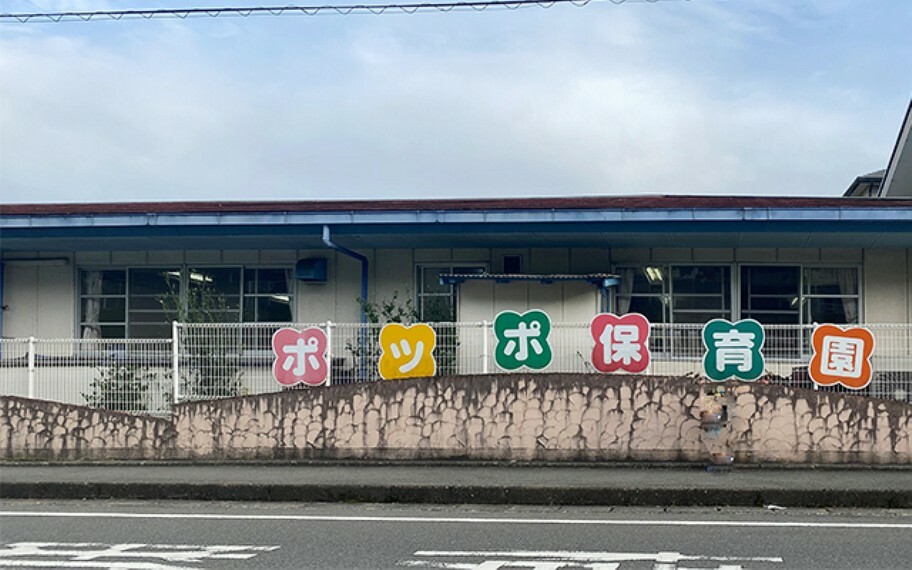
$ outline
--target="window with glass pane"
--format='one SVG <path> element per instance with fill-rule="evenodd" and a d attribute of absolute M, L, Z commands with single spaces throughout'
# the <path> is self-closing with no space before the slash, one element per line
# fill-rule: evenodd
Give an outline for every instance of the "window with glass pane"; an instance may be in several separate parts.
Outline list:
<path fill-rule="evenodd" d="M 243 322 L 289 322 L 293 320 L 292 315 L 293 298 L 292 293 L 292 274 L 291 270 L 268 268 L 252 268 L 244 270 L 244 299 Z"/>
<path fill-rule="evenodd" d="M 668 267 L 660 265 L 639 267 L 625 267 L 617 268 L 621 281 L 617 297 L 617 314 L 624 314 L 633 312 L 642 313 L 651 323 L 664 323 L 669 322 L 669 310 Z"/>
<path fill-rule="evenodd" d="M 827 323 L 842 324 L 857 323 L 859 319 L 858 309 L 859 305 L 858 269 L 853 267 L 844 268 L 784 266 L 743 266 L 741 270 L 741 318 L 753 318 L 764 324 L 800 324 Z"/>
<path fill-rule="evenodd" d="M 800 284 L 801 274 L 799 266 L 742 266 L 740 271 L 741 285 L 740 298 L 741 308 L 740 319 L 753 319 L 765 325 L 800 325 L 801 315 Z M 804 351 L 802 343 L 795 344 L 795 329 L 765 328 L 764 355 L 776 358 L 799 358 Z"/>
<path fill-rule="evenodd" d="M 624 313 L 638 313 L 642 314 L 652 323 L 662 323 L 667 322 L 665 300 L 663 296 L 654 296 L 650 297 L 644 296 L 632 296 L 626 306 Z"/>
<path fill-rule="evenodd" d="M 191 267 L 187 268 L 132 268 L 128 269 L 80 270 L 79 316 L 80 320 L 80 335 L 85 338 L 168 338 L 171 334 L 171 322 L 179 308 L 194 322 L 290 322 L 292 318 L 292 279 L 290 270 L 269 268 L 211 267 Z"/>
<path fill-rule="evenodd" d="M 620 314 L 635 312 L 643 314 L 651 323 L 702 324 L 714 318 L 731 318 L 731 267 L 721 265 L 657 265 L 616 268 L 622 280 L 618 290 L 616 311 Z M 700 328 L 673 330 L 659 328 L 652 331 L 651 340 L 651 350 L 688 353 L 700 350 Z"/>
<path fill-rule="evenodd" d="M 730 266 L 721 266 L 676 265 L 671 267 L 672 322 L 682 324 L 703 324 L 715 318 L 730 318 L 731 310 L 731 287 Z"/>
<path fill-rule="evenodd" d="M 190 316 L 193 320 L 214 322 L 231 323 L 240 322 L 241 288 L 241 268 L 209 267 L 202 268 L 188 268 L 187 273 L 188 294 L 187 298 L 188 308 L 191 313 L 198 312 L 198 317 Z"/>
<path fill-rule="evenodd" d="M 715 318 L 731 318 L 731 270 L 730 266 L 694 265 L 675 265 L 670 267 L 671 283 L 671 301 L 672 323 L 679 324 L 702 325 Z M 702 338 L 701 327 L 690 327 L 673 331 L 673 346 L 676 353 L 699 354 L 702 350 Z"/>
<path fill-rule="evenodd" d="M 618 294 L 618 312 L 622 314 L 630 312 L 641 312 L 653 323 L 703 323 L 714 318 L 731 316 L 731 270 L 729 266 L 677 265 L 652 265 L 640 267 L 617 268 L 621 278 Z"/>
<path fill-rule="evenodd" d="M 741 266 L 741 318 L 750 318 L 764 324 L 799 324 L 801 303 L 800 281 L 801 277 L 800 268 L 796 266 Z"/>
<path fill-rule="evenodd" d="M 417 271 L 418 288 L 417 299 L 417 308 L 420 320 L 424 322 L 454 322 L 456 318 L 456 288 L 451 285 L 440 284 L 440 275 L 449 273 L 462 274 L 480 274 L 485 272 L 485 268 L 480 266 L 438 266 L 418 266 Z"/>
<path fill-rule="evenodd" d="M 132 338 L 166 338 L 171 336 L 171 321 L 176 315 L 166 309 L 163 299 L 176 297 L 180 298 L 181 282 L 181 271 L 176 268 L 141 268 L 143 269 L 128 269 L 128 292 L 127 337 Z"/>
<path fill-rule="evenodd" d="M 803 271 L 804 294 L 803 303 L 803 322 L 808 324 L 815 323 L 854 324 L 859 322 L 859 311 L 858 268 L 813 268 L 805 267 Z"/>
<path fill-rule="evenodd" d="M 121 338 L 125 337 L 126 319 L 126 272 L 122 270 L 81 270 L 80 275 L 80 336 L 87 339 L 100 338 Z"/>

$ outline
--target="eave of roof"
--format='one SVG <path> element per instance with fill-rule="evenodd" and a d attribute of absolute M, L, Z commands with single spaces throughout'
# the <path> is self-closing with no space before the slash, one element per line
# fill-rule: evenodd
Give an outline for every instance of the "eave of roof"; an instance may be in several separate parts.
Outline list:
<path fill-rule="evenodd" d="M 181 249 L 191 242 L 200 249 L 277 249 L 293 243 L 297 248 L 322 247 L 321 232 L 328 225 L 334 237 L 344 239 L 346 247 L 490 247 L 494 245 L 617 244 L 667 243 L 676 246 L 717 246 L 721 235 L 733 246 L 759 247 L 762 242 L 779 248 L 795 244 L 826 243 L 830 246 L 905 247 L 912 243 L 912 201 L 869 198 L 837 198 L 642 196 L 632 197 L 540 198 L 469 200 L 410 200 L 339 202 L 206 202 L 180 203 L 20 205 L 0 207 L 0 251 L 68 251 L 78 249 Z"/>
<path fill-rule="evenodd" d="M 71 216 L 161 214 L 279 213 L 378 212 L 503 211 L 574 210 L 699 210 L 722 209 L 820 209 L 909 207 L 908 200 L 856 199 L 849 201 L 843 198 L 729 196 L 592 196 L 584 197 L 465 199 L 324 201 L 141 202 L 135 203 L 98 203 L 14 204 L 0 205 L 0 216 Z"/>

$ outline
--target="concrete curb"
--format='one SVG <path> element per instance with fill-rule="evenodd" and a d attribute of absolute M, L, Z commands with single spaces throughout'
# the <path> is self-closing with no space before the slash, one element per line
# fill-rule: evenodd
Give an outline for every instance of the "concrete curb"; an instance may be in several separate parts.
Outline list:
<path fill-rule="evenodd" d="M 708 467 L 706 462 L 606 461 L 500 461 L 443 459 L 439 460 L 393 460 L 359 459 L 232 459 L 219 460 L 215 459 L 135 460 L 60 460 L 0 459 L 0 469 L 22 467 L 143 466 L 190 467 L 209 466 L 340 466 L 358 467 L 367 466 L 422 467 L 492 467 L 520 469 L 548 468 L 552 467 L 586 469 L 599 469 L 688 470 L 703 471 Z M 738 471 L 771 470 L 822 471 L 912 471 L 912 464 L 895 464 L 891 463 L 877 464 L 855 463 L 822 464 L 812 463 L 738 463 L 732 468 Z"/>
<path fill-rule="evenodd" d="M 13 482 L 0 485 L 0 499 L 63 499 L 74 500 L 119 499 L 146 500 L 346 502 L 395 503 L 596 506 L 731 506 L 754 507 L 772 504 L 792 507 L 877 508 L 912 508 L 912 490 L 796 490 L 792 489 L 620 488 L 616 487 L 594 488 L 495 486 L 373 485 L 323 485 L 143 483 L 95 483 Z"/>

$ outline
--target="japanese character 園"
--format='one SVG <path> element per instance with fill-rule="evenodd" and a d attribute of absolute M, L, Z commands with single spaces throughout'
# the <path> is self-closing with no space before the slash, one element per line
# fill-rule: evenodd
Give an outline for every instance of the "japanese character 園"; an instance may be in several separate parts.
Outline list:
<path fill-rule="evenodd" d="M 873 334 L 863 327 L 849 327 L 844 329 L 831 324 L 824 324 L 816 327 L 812 333 L 811 342 L 813 353 L 808 369 L 809 375 L 816 384 L 824 386 L 839 384 L 851 389 L 858 390 L 865 388 L 872 381 L 873 373 L 871 359 L 875 344 Z"/>

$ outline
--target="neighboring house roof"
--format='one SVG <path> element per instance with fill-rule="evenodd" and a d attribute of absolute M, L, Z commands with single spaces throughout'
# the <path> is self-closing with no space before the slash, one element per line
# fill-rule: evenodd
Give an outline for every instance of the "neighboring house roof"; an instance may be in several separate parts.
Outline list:
<path fill-rule="evenodd" d="M 562 246 L 617 247 L 903 247 L 912 246 L 912 201 L 862 198 L 663 196 L 593 197 L 296 202 L 174 202 L 83 204 L 21 204 L 0 206 L 0 250 L 41 252 L 85 250 L 214 249 L 323 249 L 322 232 L 325 225 L 347 247 L 365 248 L 502 247 L 549 247 Z"/>
<path fill-rule="evenodd" d="M 912 131 L 912 99 L 911 99 L 893 150 L 879 195 L 886 198 L 912 198 L 912 141 L 910 135 Z"/>
<path fill-rule="evenodd" d="M 857 177 L 842 196 L 849 197 L 878 197 L 886 170 L 882 169 L 865 174 Z"/>

